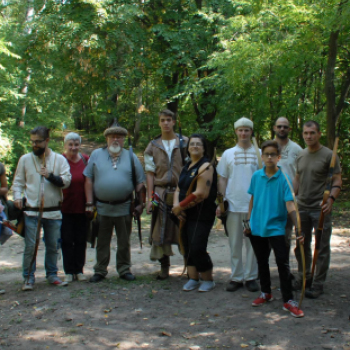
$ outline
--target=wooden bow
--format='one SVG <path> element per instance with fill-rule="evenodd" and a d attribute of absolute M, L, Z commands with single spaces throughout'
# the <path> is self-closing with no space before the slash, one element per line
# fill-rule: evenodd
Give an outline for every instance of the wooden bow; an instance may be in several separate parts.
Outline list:
<path fill-rule="evenodd" d="M 41 222 L 43 217 L 44 203 L 45 195 L 44 197 L 45 183 L 45 176 L 41 174 L 40 192 L 40 196 L 39 200 L 40 202 L 39 206 L 39 210 L 37 226 L 36 235 L 36 239 L 34 251 L 29 267 L 28 275 L 25 283 L 28 284 L 30 283 L 30 275 L 32 271 L 32 267 L 36 260 L 40 240 Z M 44 169 L 46 166 L 45 153 L 44 151 L 43 158 L 43 165 Z"/>
<path fill-rule="evenodd" d="M 190 185 L 186 193 L 186 197 L 191 194 L 199 176 L 203 174 L 205 171 L 209 170 L 211 166 L 214 166 L 216 158 L 216 148 L 214 148 L 214 153 L 212 159 L 206 168 L 204 169 L 195 176 Z M 184 257 L 185 253 L 185 252 L 182 239 L 182 230 L 185 223 L 185 221 L 181 220 L 179 224 L 179 248 L 180 252 Z M 181 275 L 182 275 L 186 272 L 187 262 L 185 258 L 184 261 L 184 268 Z M 193 238 L 195 234 L 195 232 L 194 231 Z"/>
<path fill-rule="evenodd" d="M 301 307 L 305 292 L 306 280 L 306 267 L 305 258 L 304 245 L 297 242 L 298 245 L 299 243 L 300 254 L 301 252 L 302 268 L 302 288 L 300 298 L 298 304 L 299 310 Z M 290 182 L 287 176 L 282 169 L 283 168 L 280 168 L 282 173 L 284 176 L 286 180 L 290 190 L 292 194 L 296 212 L 297 224 L 296 230 L 297 234 L 297 237 L 302 237 L 301 221 L 298 206 L 293 187 Z"/>
<path fill-rule="evenodd" d="M 333 150 L 332 156 L 326 182 L 325 190 L 323 196 L 321 207 L 326 203 L 330 195 L 331 190 L 332 180 L 334 169 L 337 157 L 337 153 L 339 138 L 340 122 L 338 128 L 335 140 Z M 313 259 L 312 263 L 311 278 L 311 282 L 313 279 L 316 265 L 320 248 L 323 231 L 324 223 L 325 216 L 322 208 L 321 211 L 318 223 L 318 227 L 315 234 L 315 245 Z"/>

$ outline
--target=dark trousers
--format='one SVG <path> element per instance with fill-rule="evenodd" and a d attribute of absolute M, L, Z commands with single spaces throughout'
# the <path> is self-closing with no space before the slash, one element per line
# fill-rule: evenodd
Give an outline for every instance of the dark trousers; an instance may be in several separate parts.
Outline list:
<path fill-rule="evenodd" d="M 272 248 L 274 252 L 278 269 L 280 281 L 280 286 L 284 302 L 287 302 L 293 299 L 291 277 L 289 266 L 289 253 L 284 234 L 283 236 L 263 237 L 250 235 L 250 239 L 257 259 L 260 278 L 261 291 L 265 293 L 271 293 L 271 283 L 269 265 L 269 256 Z"/>
<path fill-rule="evenodd" d="M 108 272 L 107 268 L 110 261 L 110 246 L 113 230 L 115 228 L 117 239 L 117 245 L 116 262 L 117 271 L 120 276 L 130 271 L 131 263 L 131 258 L 130 239 L 132 227 L 132 216 L 128 215 L 120 217 L 112 217 L 99 215 L 100 223 L 98 236 L 96 250 L 96 263 L 94 267 L 95 274 L 99 274 L 103 276 L 107 276 Z"/>
<path fill-rule="evenodd" d="M 187 261 L 187 266 L 195 266 L 198 272 L 205 272 L 212 269 L 213 265 L 210 257 L 207 252 L 207 248 L 208 238 L 214 221 L 207 221 L 187 220 L 184 226 L 182 233 L 182 239 L 185 251 L 185 258 Z"/>
<path fill-rule="evenodd" d="M 316 289 L 323 289 L 323 286 L 326 280 L 327 273 L 330 265 L 331 249 L 330 244 L 332 232 L 332 216 L 330 214 L 325 216 L 323 231 L 320 244 L 320 248 L 316 265 L 315 273 L 312 286 Z M 304 246 L 306 271 L 306 279 L 310 281 L 311 275 L 311 269 L 313 258 L 313 252 L 311 247 L 312 239 L 312 230 L 317 230 L 320 211 L 311 211 L 301 210 L 300 214 L 302 231 L 305 236 Z M 299 278 L 302 279 L 302 266 L 301 255 L 299 246 L 296 247 L 295 254 L 298 261 L 299 274 Z"/>
<path fill-rule="evenodd" d="M 87 226 L 88 222 L 85 214 L 62 214 L 62 223 L 61 230 L 62 246 L 63 264 L 64 270 L 66 274 L 74 274 L 83 273 L 83 268 L 85 264 L 86 250 Z"/>

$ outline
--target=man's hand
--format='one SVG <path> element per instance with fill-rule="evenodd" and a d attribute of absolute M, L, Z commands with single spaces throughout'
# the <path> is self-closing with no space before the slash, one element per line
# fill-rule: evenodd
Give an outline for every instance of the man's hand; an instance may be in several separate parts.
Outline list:
<path fill-rule="evenodd" d="M 149 201 L 148 203 L 147 201 L 146 208 L 146 212 L 149 216 L 152 212 L 152 207 L 153 205 L 151 201 Z"/>
<path fill-rule="evenodd" d="M 247 237 L 249 237 L 251 234 L 251 229 L 249 229 L 245 228 L 243 231 L 244 235 Z"/>
<path fill-rule="evenodd" d="M 46 168 L 47 167 L 44 167 L 42 166 L 40 171 L 40 175 L 44 176 L 46 179 L 49 177 L 49 173 Z"/>
<path fill-rule="evenodd" d="M 23 206 L 23 201 L 22 199 L 18 199 L 14 201 L 15 206 L 19 209 L 22 210 Z"/>
<path fill-rule="evenodd" d="M 296 240 L 297 238 L 297 243 L 304 245 L 304 242 L 305 238 L 303 234 L 302 235 L 297 237 Z"/>
<path fill-rule="evenodd" d="M 321 208 L 323 212 L 325 215 L 330 214 L 332 210 L 333 202 L 332 198 L 328 198 L 326 202 Z"/>
<path fill-rule="evenodd" d="M 140 204 L 136 206 L 133 213 L 134 216 L 141 216 L 143 212 L 143 204 Z"/>
<path fill-rule="evenodd" d="M 86 205 L 85 209 L 85 213 L 88 219 L 91 220 L 94 218 L 94 209 L 95 211 L 94 205 Z"/>

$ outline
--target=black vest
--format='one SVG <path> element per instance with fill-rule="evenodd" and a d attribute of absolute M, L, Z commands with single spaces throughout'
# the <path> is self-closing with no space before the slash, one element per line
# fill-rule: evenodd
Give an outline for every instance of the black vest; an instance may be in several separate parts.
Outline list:
<path fill-rule="evenodd" d="M 191 208 L 186 210 L 186 217 L 190 220 L 213 221 L 215 217 L 216 208 L 217 184 L 217 174 L 214 166 L 213 180 L 211 186 L 209 195 L 207 199 L 202 202 Z M 197 176 L 199 168 L 205 163 L 211 161 L 206 157 L 202 157 L 193 167 L 189 169 L 190 163 L 189 161 L 182 169 L 179 179 L 178 186 L 180 190 L 179 199 L 180 203 L 186 197 L 186 193 L 193 179 Z M 194 192 L 196 189 L 196 183 L 191 191 Z"/>

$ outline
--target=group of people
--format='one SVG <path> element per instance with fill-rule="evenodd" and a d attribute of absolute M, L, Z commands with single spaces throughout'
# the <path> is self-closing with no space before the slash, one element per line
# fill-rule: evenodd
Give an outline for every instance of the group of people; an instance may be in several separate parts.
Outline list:
<path fill-rule="evenodd" d="M 304 244 L 306 267 L 306 297 L 318 298 L 322 293 L 330 263 L 331 214 L 332 206 L 341 189 L 341 180 L 339 159 L 334 167 L 330 197 L 320 208 L 332 152 L 320 143 L 320 125 L 314 121 L 307 121 L 303 127 L 303 137 L 307 146 L 304 150 L 288 137 L 291 130 L 289 122 L 285 117 L 277 118 L 274 127 L 276 138 L 263 143 L 260 150 L 252 140 L 254 122 L 244 117 L 236 121 L 234 126 L 238 141 L 234 147 L 225 151 L 216 168 L 214 159 L 209 159 L 206 140 L 201 134 L 192 134 L 189 138 L 175 133 L 176 117 L 172 111 L 164 110 L 159 113 L 160 135 L 149 143 L 144 153 L 144 169 L 132 150 L 123 148 L 128 131 L 117 123 L 105 130 L 106 146 L 93 151 L 90 157 L 79 152 L 81 137 L 75 133 L 67 134 L 64 141 L 65 152 L 62 156 L 49 149 L 49 130 L 43 126 L 33 129 L 29 135 L 34 151 L 20 158 L 12 186 L 15 205 L 25 213 L 25 248 L 23 258 L 23 290 L 32 290 L 35 282 L 35 248 L 40 222 L 44 230 L 46 279 L 51 283 L 61 287 L 74 280 L 87 281 L 84 271 L 88 217 L 92 217 L 96 211 L 99 225 L 96 250 L 96 262 L 90 283 L 98 283 L 106 277 L 110 260 L 110 244 L 114 228 L 117 236 L 116 268 L 120 278 L 130 281 L 136 279 L 131 270 L 130 237 L 133 217 L 142 215 L 143 209 L 152 216 L 150 238 L 151 248 L 150 259 L 161 263 L 157 279 L 163 280 L 169 277 L 173 244 L 178 245 L 183 257 L 189 280 L 183 287 L 184 291 L 210 292 L 215 287 L 213 276 L 213 263 L 207 251 L 208 238 L 216 216 L 224 218 L 230 249 L 231 276 L 225 290 L 233 293 L 244 286 L 251 292 L 261 291 L 260 296 L 253 301 L 252 306 L 259 306 L 272 300 L 269 264 L 269 256 L 272 248 L 276 257 L 283 299 L 283 308 L 297 318 L 304 315 L 293 298 L 293 291 L 302 287 L 302 266 L 300 245 Z M 298 224 L 292 184 L 297 197 L 303 235 L 298 236 L 296 252 L 299 274 L 293 278 L 288 264 L 293 227 Z M 311 249 L 312 231 L 316 230 L 321 210 L 326 215 L 315 275 L 311 275 L 312 253 Z M 63 252 L 64 282 L 57 275 L 57 259 L 61 247 Z M 216 203 L 217 193 L 221 193 L 228 205 L 225 213 Z M 1 184 L 0 195 L 6 195 L 7 188 L 0 173 Z M 245 260 L 242 253 L 244 245 Z"/>

